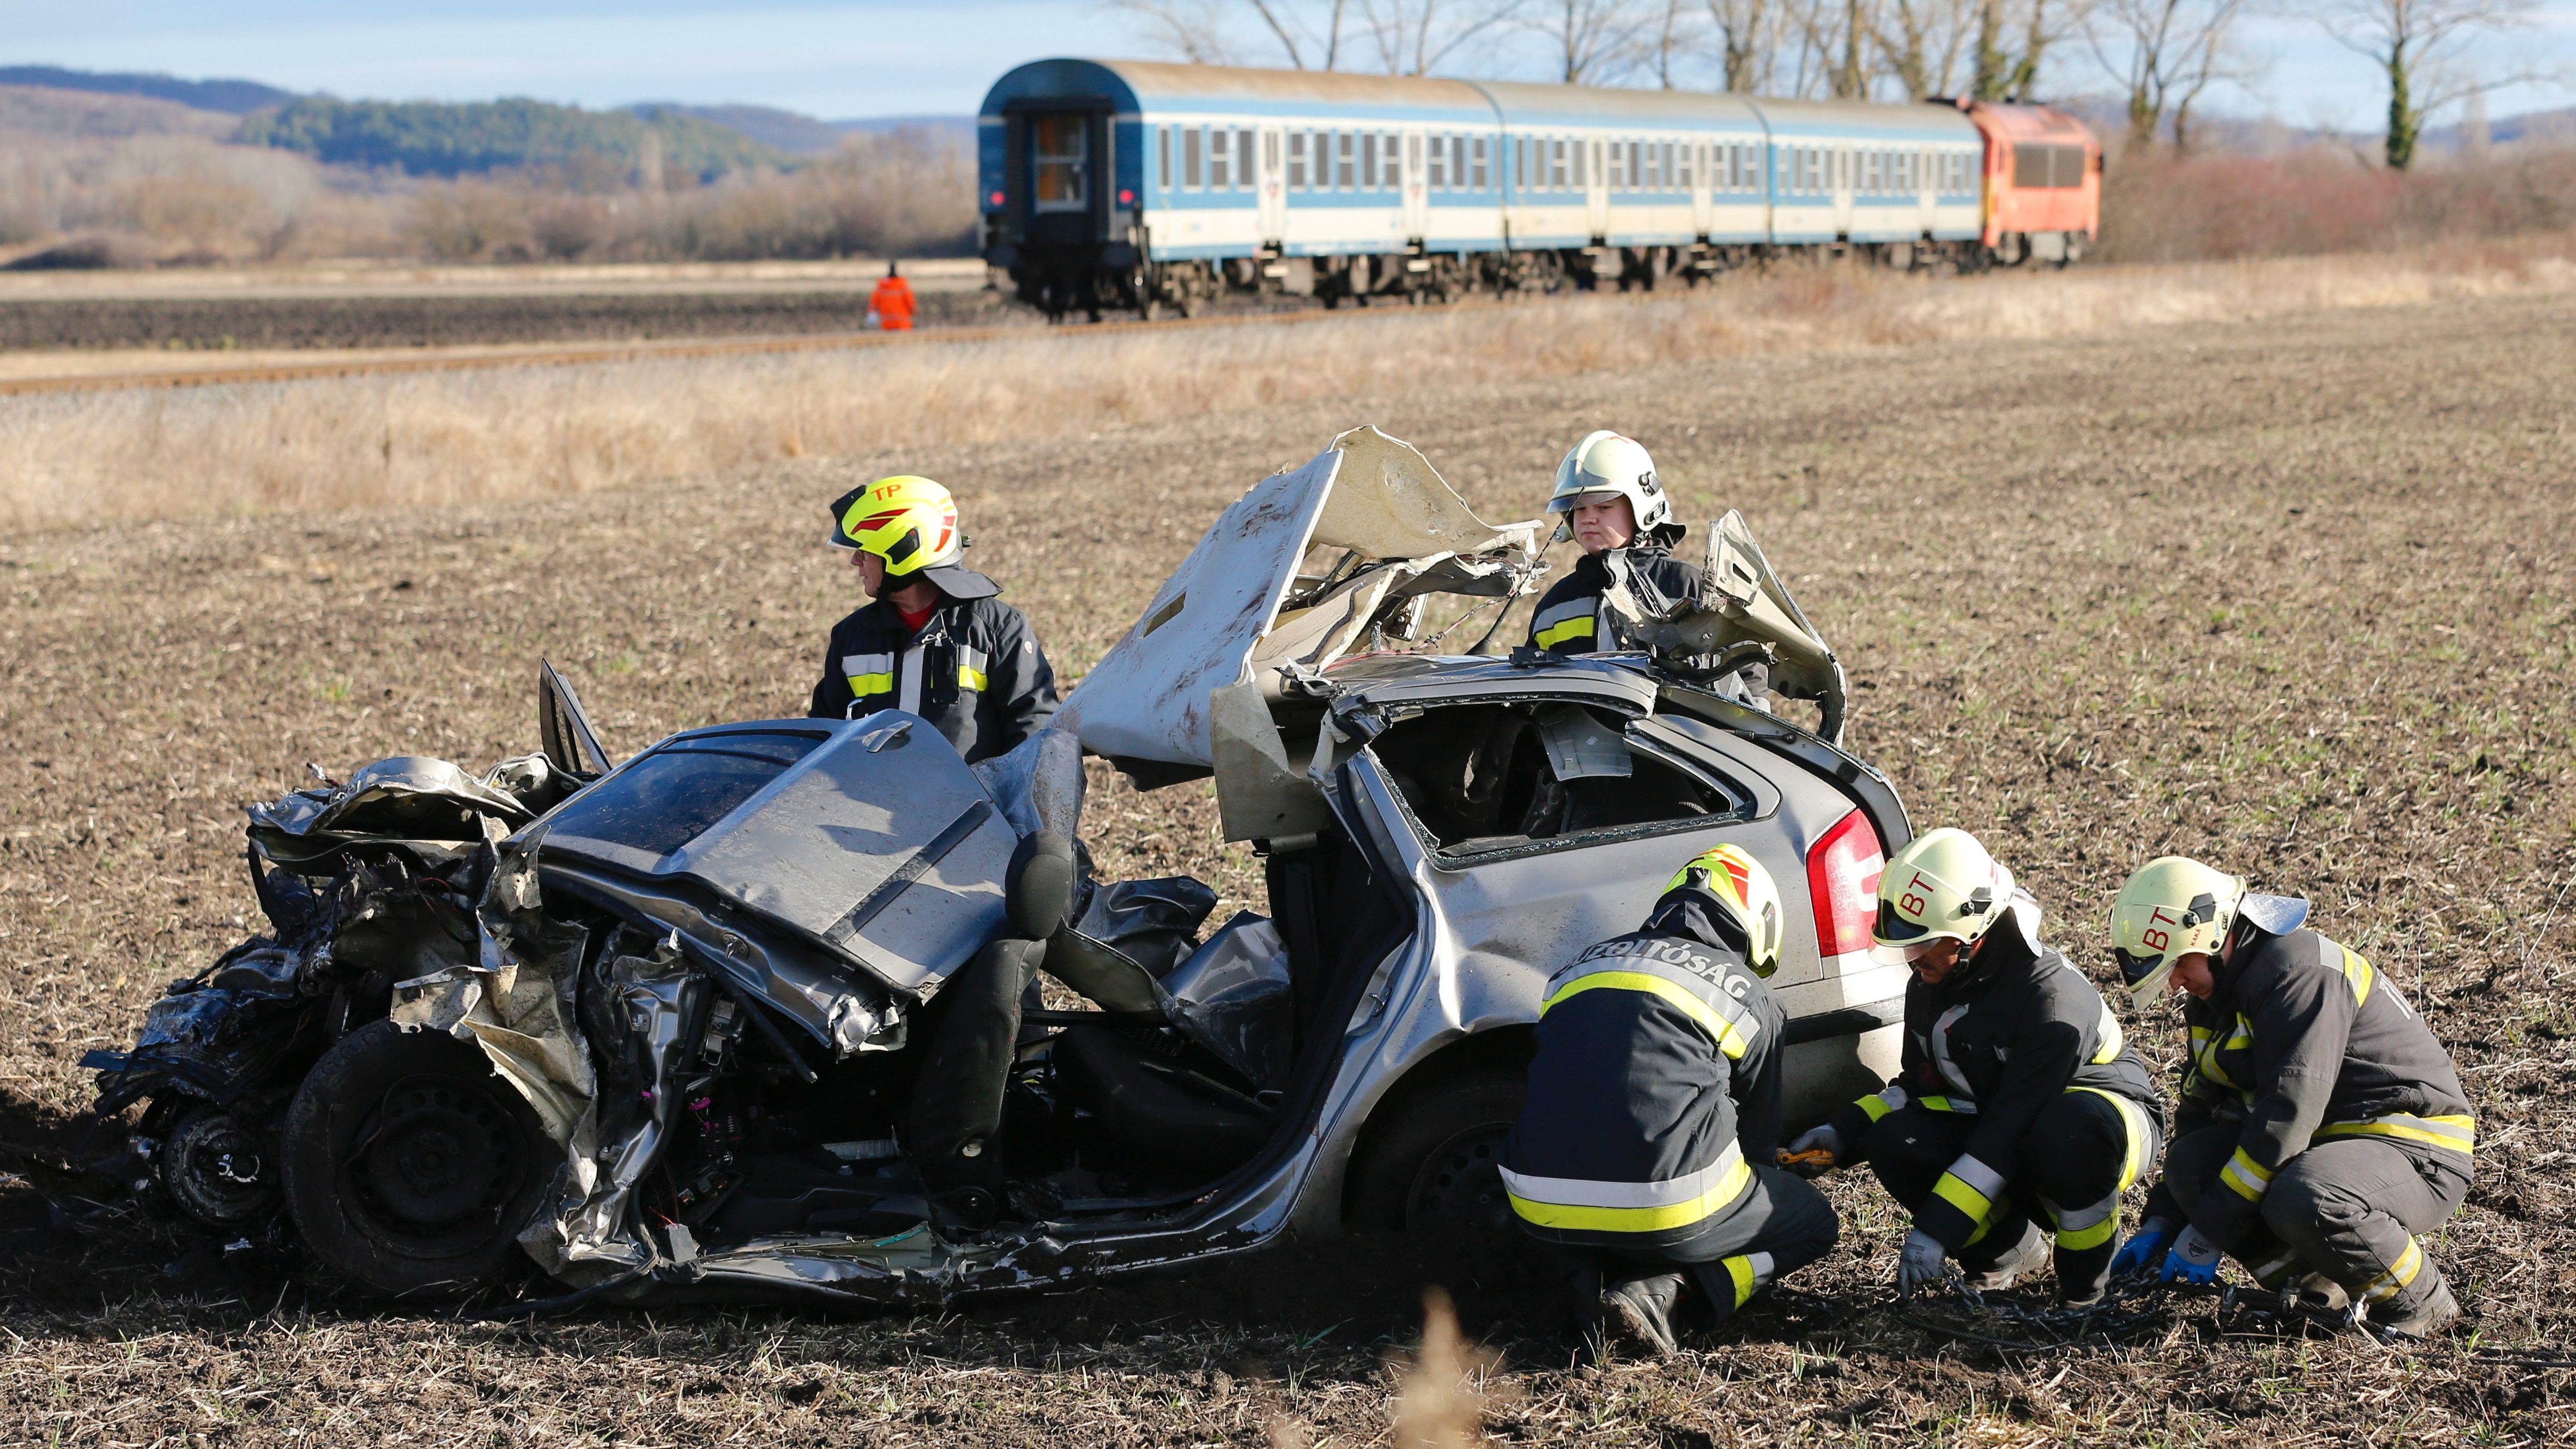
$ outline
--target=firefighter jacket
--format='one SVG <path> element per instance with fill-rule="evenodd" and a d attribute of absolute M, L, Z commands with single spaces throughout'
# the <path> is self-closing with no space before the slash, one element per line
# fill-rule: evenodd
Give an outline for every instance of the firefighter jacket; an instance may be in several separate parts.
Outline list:
<path fill-rule="evenodd" d="M 1553 975 L 1545 986 L 1525 1108 L 1506 1146 L 1503 1178 L 1515 1214 L 1534 1235 L 1559 1242 L 1631 1249 L 1671 1249 L 1712 1230 L 1752 1196 L 1752 1164 L 1774 1161 L 1782 1120 L 1783 1013 L 1767 987 L 1713 928 L 1700 904 L 1685 900 L 1661 908 L 1645 929 L 1602 942 Z"/>
<path fill-rule="evenodd" d="M 1533 619 L 1530 645 L 1561 654 L 1583 654 L 1613 647 L 1611 623 L 1602 610 L 1602 596 L 1611 583 L 1602 555 L 1586 554 L 1542 596 Z M 1656 544 L 1641 544 L 1624 550 L 1637 591 L 1658 590 L 1667 601 L 1692 597 L 1700 587 L 1701 569 L 1673 558 L 1667 548 Z M 1640 602 L 1652 605 L 1659 601 L 1641 598 Z"/>
<path fill-rule="evenodd" d="M 1003 754 L 1042 729 L 1058 704 L 1052 673 L 1023 614 L 991 596 L 960 600 L 943 592 L 938 607 L 916 636 L 892 605 L 875 600 L 834 625 L 809 709 L 810 718 L 854 718 L 895 707 L 922 717 L 943 733 L 970 764 Z"/>
<path fill-rule="evenodd" d="M 2315 1141 L 2364 1136 L 2449 1162 L 2466 1175 L 2475 1145 L 2471 1109 L 2451 1058 L 2410 1004 L 2364 957 L 2310 929 L 2272 935 L 2247 926 L 2241 932 L 2211 1000 L 2185 1002 L 2191 1052 L 2182 1077 L 2182 1130 L 2223 1122 L 2241 1122 L 2240 1144 L 2219 1177 L 2227 1191 L 2206 1193 L 2193 1224 L 2222 1250 L 2233 1251 L 2252 1233 L 2273 1175 Z"/>
<path fill-rule="evenodd" d="M 1603 555 L 1588 554 L 1542 596 L 1534 614 L 1529 645 L 1556 653 L 1574 655 L 1621 648 L 1603 598 L 1611 583 Z M 1622 550 L 1639 604 L 1651 609 L 1695 596 L 1701 584 L 1702 569 L 1674 558 L 1666 546 L 1647 542 Z M 1741 667 L 1731 675 L 1745 700 L 1759 702 L 1768 690 L 1769 666 L 1756 661 Z"/>
<path fill-rule="evenodd" d="M 1913 977 L 1905 994 L 1900 1075 L 1880 1090 L 1843 1108 L 1831 1119 L 1854 1163 L 1866 1160 L 1868 1135 L 1875 1123 L 1910 1103 L 1923 1110 L 1975 1117 L 1962 1152 L 1914 1211 L 1914 1224 L 1954 1254 L 1998 1214 L 2027 1135 L 2040 1111 L 2066 1091 L 2090 1091 L 2106 1098 L 2125 1115 L 2140 1113 L 2161 1129 L 2166 1115 L 2152 1078 L 2092 982 L 2023 924 L 2037 910 L 2024 899 L 1983 935 L 1960 970 L 1936 988 Z"/>

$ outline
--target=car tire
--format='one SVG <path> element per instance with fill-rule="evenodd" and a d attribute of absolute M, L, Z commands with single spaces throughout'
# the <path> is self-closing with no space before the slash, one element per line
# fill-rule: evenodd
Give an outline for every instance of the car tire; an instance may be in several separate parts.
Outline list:
<path fill-rule="evenodd" d="M 535 1216 L 562 1156 L 521 1094 L 495 1072 L 479 1047 L 437 1031 L 406 1032 L 381 1019 L 347 1036 L 321 1058 L 302 1083 L 289 1109 L 281 1151 L 285 1204 L 306 1245 L 331 1273 L 368 1296 L 433 1300 L 462 1296 L 499 1281 L 519 1258 L 517 1235 Z"/>
<path fill-rule="evenodd" d="M 1355 1230 L 1419 1233 L 1493 1232 L 1511 1227 L 1511 1213 L 1498 1172 L 1503 1144 L 1527 1097 L 1524 1073 L 1484 1068 L 1451 1078 L 1394 1104 L 1397 1115 L 1371 1134 L 1354 1161 L 1345 1200 L 1348 1224 Z"/>

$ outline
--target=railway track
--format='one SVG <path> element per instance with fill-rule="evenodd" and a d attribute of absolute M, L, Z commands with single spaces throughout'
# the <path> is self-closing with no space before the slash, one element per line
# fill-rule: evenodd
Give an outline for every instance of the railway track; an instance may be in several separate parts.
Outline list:
<path fill-rule="evenodd" d="M 597 364 L 961 344 L 1046 336 L 1094 336 L 1114 333 L 1294 323 L 1341 315 L 1321 309 L 1230 312 L 1193 318 L 1152 321 L 1107 321 L 1064 327 L 1022 325 L 950 327 L 891 333 L 878 331 L 465 348 L 412 357 L 318 358 L 314 361 L 128 372 L 0 378 L 0 396 L 210 387 L 346 377 Z"/>

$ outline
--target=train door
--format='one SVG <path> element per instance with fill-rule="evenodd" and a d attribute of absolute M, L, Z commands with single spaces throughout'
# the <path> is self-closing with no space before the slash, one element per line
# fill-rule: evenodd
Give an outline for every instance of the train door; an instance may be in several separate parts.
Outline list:
<path fill-rule="evenodd" d="M 1609 232 L 1609 193 L 1607 178 L 1605 142 L 1597 137 L 1577 142 L 1585 149 L 1589 165 L 1585 176 L 1587 225 L 1590 236 L 1603 239 Z"/>
<path fill-rule="evenodd" d="M 1262 245 L 1276 247 L 1284 245 L 1287 228 L 1286 178 L 1283 128 L 1272 126 L 1260 129 L 1258 143 L 1258 171 L 1256 185 L 1259 237 Z"/>
<path fill-rule="evenodd" d="M 1711 167 L 1724 156 L 1724 149 L 1705 141 L 1685 142 L 1691 148 L 1689 164 L 1692 187 L 1692 229 L 1695 237 L 1706 238 L 1712 234 L 1714 227 L 1714 190 L 1725 180 Z"/>
<path fill-rule="evenodd" d="M 1081 247 L 1096 244 L 1100 238 L 1101 184 L 1107 170 L 1108 130 L 1104 114 L 1080 110 L 1027 111 L 1021 115 L 1023 143 L 1017 149 L 1026 180 L 1027 234 L 1031 242 L 1048 247 Z"/>
<path fill-rule="evenodd" d="M 1425 135 L 1419 132 L 1407 131 L 1402 138 L 1402 173 L 1399 181 L 1404 239 L 1409 242 L 1420 241 L 1428 235 L 1430 225 Z"/>
<path fill-rule="evenodd" d="M 1850 145 L 1837 145 L 1828 155 L 1834 173 L 1829 179 L 1831 183 L 1832 229 L 1838 238 L 1848 238 L 1853 231 L 1856 213 L 1855 196 L 1859 157 Z"/>

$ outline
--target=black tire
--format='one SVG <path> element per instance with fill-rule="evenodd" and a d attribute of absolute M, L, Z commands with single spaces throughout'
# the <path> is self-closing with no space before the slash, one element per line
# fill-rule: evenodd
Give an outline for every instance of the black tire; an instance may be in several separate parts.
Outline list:
<path fill-rule="evenodd" d="M 519 1258 L 516 1236 L 534 1217 L 562 1157 L 522 1095 L 494 1072 L 480 1048 L 438 1031 L 405 1032 L 381 1019 L 348 1036 L 326 1053 L 305 1078 L 289 1110 L 282 1151 L 286 1205 L 306 1245 L 329 1271 L 367 1295 L 451 1299 L 497 1282 Z"/>
<path fill-rule="evenodd" d="M 1395 1117 L 1373 1127 L 1353 1163 L 1345 1198 L 1347 1224 L 1355 1230 L 1418 1233 L 1496 1232 L 1510 1228 L 1513 1216 L 1498 1173 L 1502 1146 L 1526 1099 L 1524 1073 L 1485 1069 L 1460 1075 L 1392 1104 Z"/>

